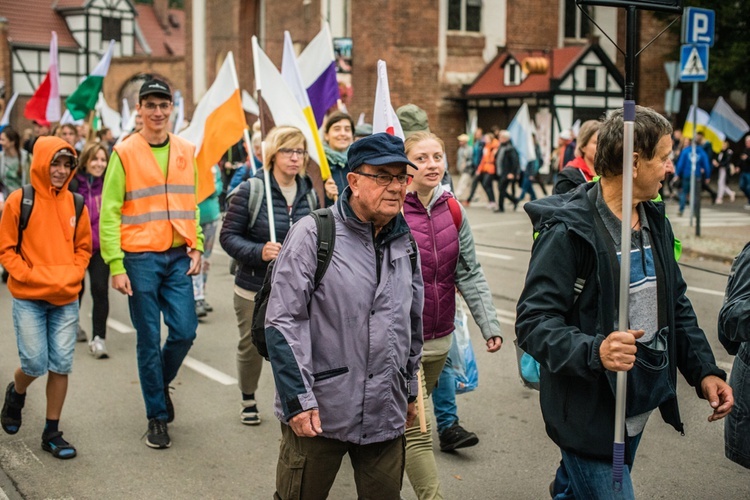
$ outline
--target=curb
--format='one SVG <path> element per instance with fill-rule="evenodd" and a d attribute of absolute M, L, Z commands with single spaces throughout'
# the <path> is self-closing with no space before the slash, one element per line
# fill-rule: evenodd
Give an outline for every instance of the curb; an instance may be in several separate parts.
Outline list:
<path fill-rule="evenodd" d="M 682 250 L 683 255 L 688 255 L 695 258 L 702 258 L 708 260 L 719 262 L 731 265 L 734 259 L 734 255 L 731 256 L 702 251 L 688 247 L 684 247 Z"/>
<path fill-rule="evenodd" d="M 23 497 L 17 489 L 15 485 L 11 479 L 7 475 L 4 470 L 0 468 L 0 500 L 23 500 Z"/>

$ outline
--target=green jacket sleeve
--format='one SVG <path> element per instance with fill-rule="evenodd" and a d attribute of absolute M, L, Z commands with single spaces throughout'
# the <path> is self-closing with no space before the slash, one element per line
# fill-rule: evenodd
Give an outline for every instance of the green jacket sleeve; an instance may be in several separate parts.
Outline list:
<path fill-rule="evenodd" d="M 109 161 L 104 181 L 102 196 L 102 204 L 100 216 L 100 247 L 102 258 L 109 266 L 112 277 L 126 272 L 123 262 L 124 254 L 121 248 L 121 211 L 125 195 L 125 172 L 117 152 L 113 152 Z"/>

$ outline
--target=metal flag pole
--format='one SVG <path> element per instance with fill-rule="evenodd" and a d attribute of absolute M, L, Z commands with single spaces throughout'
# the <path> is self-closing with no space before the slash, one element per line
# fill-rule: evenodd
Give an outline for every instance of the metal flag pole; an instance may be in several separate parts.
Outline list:
<path fill-rule="evenodd" d="M 623 126 L 623 177 L 621 243 L 620 280 L 617 330 L 627 331 L 629 323 L 630 248 L 631 242 L 633 187 L 633 167 L 635 104 L 634 98 L 636 45 L 636 6 L 629 6 L 626 10 L 627 14 L 626 29 L 625 80 Z M 627 371 L 618 371 L 616 377 L 615 428 L 613 450 L 613 487 L 617 492 L 622 488 L 625 448 L 625 427 L 627 380 Z"/>

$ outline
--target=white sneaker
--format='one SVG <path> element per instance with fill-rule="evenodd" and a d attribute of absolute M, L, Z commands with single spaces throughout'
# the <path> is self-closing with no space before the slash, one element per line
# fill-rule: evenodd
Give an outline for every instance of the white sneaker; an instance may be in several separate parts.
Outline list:
<path fill-rule="evenodd" d="M 100 338 L 99 336 L 95 336 L 89 343 L 89 349 L 91 354 L 97 359 L 108 358 L 108 355 L 104 339 Z"/>

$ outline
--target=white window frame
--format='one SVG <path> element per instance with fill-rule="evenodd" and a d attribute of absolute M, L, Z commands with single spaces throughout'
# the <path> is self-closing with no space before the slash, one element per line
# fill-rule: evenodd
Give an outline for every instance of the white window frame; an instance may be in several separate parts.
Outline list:
<path fill-rule="evenodd" d="M 448 19 L 446 22 L 446 28 L 450 31 L 454 32 L 471 33 L 482 33 L 482 15 L 484 8 L 484 2 L 481 0 L 460 0 L 461 7 L 460 8 L 460 28 L 456 30 L 447 28 Z M 479 28 L 475 31 L 467 31 L 466 27 L 467 23 L 467 8 L 470 2 L 478 2 L 480 9 L 480 24 Z M 446 0 L 446 6 L 447 6 L 450 0 Z M 446 8 L 446 12 L 450 9 Z"/>
<path fill-rule="evenodd" d="M 563 40 L 581 40 L 587 38 L 581 36 L 581 31 L 582 21 L 586 20 L 580 9 L 576 7 L 574 11 L 575 13 L 575 37 L 568 37 L 565 32 L 566 26 L 566 4 L 569 2 L 573 2 L 573 0 L 560 0 L 559 7 L 559 32 L 560 46 L 563 46 Z M 589 12 L 592 18 L 596 19 L 595 8 L 592 8 Z M 592 24 L 592 33 L 594 28 Z"/>

